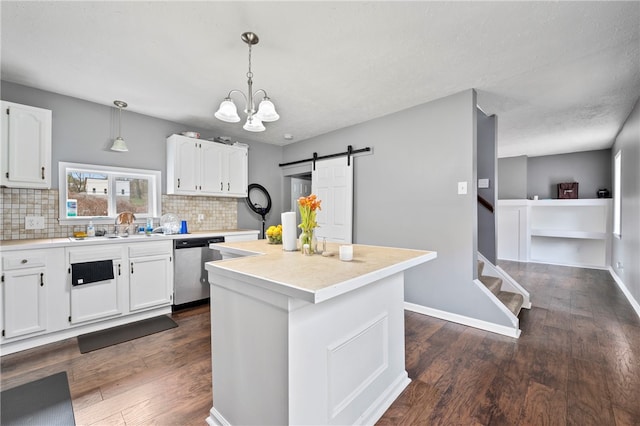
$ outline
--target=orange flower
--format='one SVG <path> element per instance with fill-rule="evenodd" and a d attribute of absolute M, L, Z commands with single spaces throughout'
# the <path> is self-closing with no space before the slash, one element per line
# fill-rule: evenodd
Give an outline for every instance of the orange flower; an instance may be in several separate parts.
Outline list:
<path fill-rule="evenodd" d="M 316 216 L 316 210 L 321 210 L 321 200 L 318 200 L 316 194 L 312 194 L 306 197 L 300 197 L 297 202 L 298 202 L 300 212 L 301 216 L 301 223 L 299 227 L 306 231 L 317 227 Z"/>

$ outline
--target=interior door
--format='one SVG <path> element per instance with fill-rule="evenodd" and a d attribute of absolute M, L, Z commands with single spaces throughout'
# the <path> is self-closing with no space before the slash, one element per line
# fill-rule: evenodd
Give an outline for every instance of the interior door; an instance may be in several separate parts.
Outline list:
<path fill-rule="evenodd" d="M 317 221 L 319 226 L 316 230 L 316 235 L 320 243 L 324 237 L 328 241 L 352 244 L 353 214 L 353 160 L 348 166 L 346 156 L 332 159 L 317 161 L 315 165 L 315 170 L 312 170 L 312 192 L 322 201 L 321 210 L 317 212 Z"/>

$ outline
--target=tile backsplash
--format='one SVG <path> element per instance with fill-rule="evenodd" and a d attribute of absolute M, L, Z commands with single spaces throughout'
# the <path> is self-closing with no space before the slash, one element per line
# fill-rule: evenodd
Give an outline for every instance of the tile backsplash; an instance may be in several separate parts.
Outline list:
<path fill-rule="evenodd" d="M 0 188 L 0 209 L 2 213 L 2 219 L 0 223 L 0 235 L 2 240 L 57 238 L 72 236 L 74 231 L 82 231 L 86 230 L 86 225 L 58 225 L 58 209 L 59 203 L 58 190 L 54 189 L 49 190 L 29 189 Z M 207 230 L 228 229 L 233 229 L 237 228 L 238 199 L 232 198 L 167 195 L 162 195 L 162 214 L 171 213 L 175 214 L 182 220 L 187 220 L 190 232 Z M 30 230 L 25 229 L 25 216 L 44 216 L 44 229 Z M 198 215 L 202 215 L 202 219 L 198 221 Z M 154 222 L 158 223 L 159 217 Z"/>

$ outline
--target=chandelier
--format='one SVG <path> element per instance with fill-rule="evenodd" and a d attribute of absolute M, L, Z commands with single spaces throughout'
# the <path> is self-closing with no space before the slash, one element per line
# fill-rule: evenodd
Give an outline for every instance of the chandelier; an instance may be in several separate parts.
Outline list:
<path fill-rule="evenodd" d="M 258 36 L 252 32 L 246 32 L 241 35 L 242 40 L 247 44 L 249 49 L 248 58 L 248 67 L 247 78 L 248 90 L 246 95 L 240 90 L 235 89 L 230 91 L 214 115 L 220 120 L 226 122 L 235 123 L 240 121 L 235 103 L 231 98 L 232 93 L 240 93 L 244 98 L 246 103 L 246 107 L 244 111 L 247 115 L 247 119 L 243 127 L 246 130 L 252 132 L 261 132 L 265 130 L 263 122 L 272 122 L 278 120 L 279 116 L 276 111 L 273 103 L 272 103 L 265 90 L 260 89 L 255 92 L 252 91 L 253 79 L 253 74 L 251 70 L 251 47 L 259 42 Z M 262 99 L 257 110 L 255 108 L 254 98 L 260 94 L 262 92 Z"/>

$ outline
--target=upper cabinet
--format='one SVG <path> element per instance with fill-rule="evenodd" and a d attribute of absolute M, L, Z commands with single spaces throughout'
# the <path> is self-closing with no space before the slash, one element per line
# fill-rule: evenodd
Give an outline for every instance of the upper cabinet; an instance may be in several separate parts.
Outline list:
<path fill-rule="evenodd" d="M 191 138 L 180 135 L 172 135 L 167 140 L 167 194 L 220 196 L 235 197 L 246 197 L 248 184 L 248 149 L 241 147 L 230 146 L 214 142 Z"/>
<path fill-rule="evenodd" d="M 51 140 L 52 114 L 49 110 L 3 101 L 1 101 L 2 113 L 2 122 L 0 156 L 0 166 L 1 170 L 0 185 L 17 188 L 51 188 Z"/>

